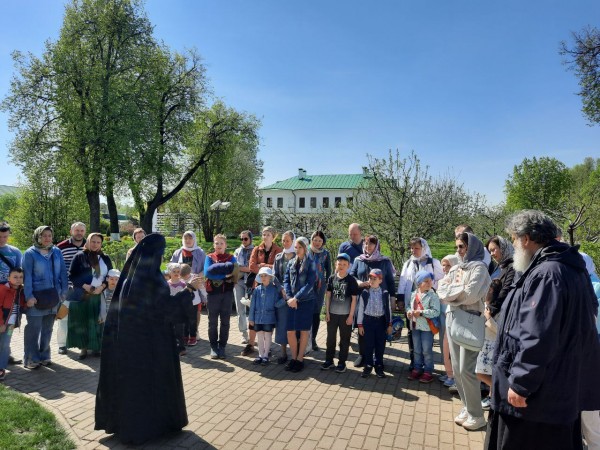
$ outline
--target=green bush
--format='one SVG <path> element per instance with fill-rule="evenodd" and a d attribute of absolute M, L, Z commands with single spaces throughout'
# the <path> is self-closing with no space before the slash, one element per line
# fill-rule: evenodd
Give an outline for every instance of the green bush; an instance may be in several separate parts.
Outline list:
<path fill-rule="evenodd" d="M 596 273 L 600 272 L 600 243 L 582 242 L 580 246 L 580 250 L 585 253 L 592 257 L 593 260 L 596 267 Z"/>

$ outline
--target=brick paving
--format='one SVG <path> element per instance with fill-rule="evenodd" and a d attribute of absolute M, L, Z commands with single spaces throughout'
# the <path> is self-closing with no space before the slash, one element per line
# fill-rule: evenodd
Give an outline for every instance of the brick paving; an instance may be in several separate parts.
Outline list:
<path fill-rule="evenodd" d="M 181 363 L 189 423 L 183 432 L 143 445 L 143 449 L 243 449 L 257 447 L 263 449 L 452 449 L 482 449 L 485 432 L 468 432 L 452 422 L 461 407 L 457 396 L 453 396 L 437 381 L 427 385 L 406 380 L 408 348 L 405 340 L 386 348 L 386 379 L 378 379 L 373 375 L 365 380 L 360 377 L 360 370 L 350 364 L 345 374 L 319 370 L 325 351 L 314 352 L 307 357 L 305 371 L 292 375 L 274 362 L 266 367 L 254 366 L 251 359 L 238 355 L 244 346 L 238 344 L 237 322 L 233 316 L 227 360 L 210 360 L 206 333 L 207 317 L 202 316 L 199 345 L 189 348 Z M 21 366 L 9 366 L 5 384 L 34 398 L 54 413 L 81 449 L 118 449 L 133 448 L 121 444 L 116 438 L 94 429 L 94 408 L 100 358 L 89 357 L 82 362 L 77 359 L 78 351 L 71 351 L 66 355 L 57 355 L 54 332 L 52 342 L 53 366 L 29 372 Z M 12 346 L 13 354 L 22 356 L 23 334 L 22 329 L 13 335 Z M 318 337 L 319 346 L 324 348 L 326 331 L 322 325 Z M 354 360 L 356 353 L 351 349 L 350 360 Z M 437 371 L 444 368 L 436 364 Z"/>

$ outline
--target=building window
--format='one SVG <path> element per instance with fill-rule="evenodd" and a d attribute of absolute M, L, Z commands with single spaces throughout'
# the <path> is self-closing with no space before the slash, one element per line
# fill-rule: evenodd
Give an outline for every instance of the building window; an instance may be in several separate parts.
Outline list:
<path fill-rule="evenodd" d="M 272 203 L 272 198 L 268 197 L 266 200 L 266 204 L 268 208 L 272 208 L 273 204 Z"/>
<path fill-rule="evenodd" d="M 283 199 L 282 197 L 278 197 L 277 200 L 277 208 L 283 208 Z"/>
<path fill-rule="evenodd" d="M 334 204 L 336 208 L 342 207 L 341 206 L 341 197 L 335 197 Z"/>
<path fill-rule="evenodd" d="M 304 197 L 300 197 L 299 200 L 299 208 L 305 208 L 305 199 Z"/>
<path fill-rule="evenodd" d="M 327 197 L 323 197 L 323 201 L 322 206 L 324 208 L 329 208 L 329 198 Z"/>
<path fill-rule="evenodd" d="M 317 198 L 315 197 L 311 197 L 310 200 L 310 207 L 314 209 L 318 208 L 317 207 Z"/>
<path fill-rule="evenodd" d="M 353 197 L 347 197 L 346 200 L 346 204 L 348 208 L 352 208 L 353 204 Z"/>

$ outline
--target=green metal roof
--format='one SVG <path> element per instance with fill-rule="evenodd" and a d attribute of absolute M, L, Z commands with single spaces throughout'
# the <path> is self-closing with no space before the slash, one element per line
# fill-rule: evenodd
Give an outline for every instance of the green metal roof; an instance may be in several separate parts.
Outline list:
<path fill-rule="evenodd" d="M 363 174 L 349 174 L 327 175 L 307 175 L 301 179 L 297 176 L 289 178 L 261 188 L 263 190 L 299 190 L 322 189 L 357 189 L 363 183 L 365 179 Z"/>
<path fill-rule="evenodd" d="M 0 196 L 3 195 L 9 194 L 18 195 L 18 188 L 13 186 L 4 185 L 0 185 Z"/>

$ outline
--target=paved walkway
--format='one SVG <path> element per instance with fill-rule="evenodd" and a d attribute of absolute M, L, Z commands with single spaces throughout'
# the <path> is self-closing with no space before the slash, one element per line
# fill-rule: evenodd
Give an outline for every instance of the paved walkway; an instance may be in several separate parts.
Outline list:
<path fill-rule="evenodd" d="M 319 365 L 324 357 L 324 351 L 313 353 L 306 358 L 307 367 L 300 374 L 291 374 L 275 363 L 267 367 L 253 366 L 251 358 L 238 356 L 243 346 L 239 345 L 236 319 L 232 318 L 232 330 L 227 360 L 210 361 L 206 334 L 207 318 L 203 315 L 201 323 L 200 344 L 188 350 L 181 363 L 185 389 L 189 424 L 183 432 L 145 445 L 144 449 L 194 449 L 217 448 L 237 450 L 256 447 L 261 449 L 333 449 L 356 448 L 379 449 L 459 448 L 482 449 L 484 432 L 468 432 L 453 423 L 453 419 L 460 409 L 460 402 L 436 381 L 428 385 L 407 381 L 407 350 L 405 341 L 386 348 L 387 379 L 378 379 L 373 375 L 365 381 L 351 363 L 346 373 L 338 374 L 333 371 L 321 371 Z M 55 413 L 81 449 L 129 449 L 115 438 L 94 430 L 94 408 L 100 358 L 89 357 L 82 362 L 77 359 L 78 351 L 58 356 L 53 335 L 52 348 L 54 365 L 29 372 L 21 366 L 9 366 L 5 384 L 34 398 Z M 12 349 L 15 355 L 23 355 L 23 328 L 13 335 Z M 322 325 L 319 335 L 318 344 L 324 348 L 325 329 Z M 357 356 L 352 350 L 349 357 L 353 359 Z"/>

